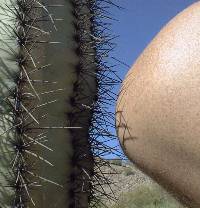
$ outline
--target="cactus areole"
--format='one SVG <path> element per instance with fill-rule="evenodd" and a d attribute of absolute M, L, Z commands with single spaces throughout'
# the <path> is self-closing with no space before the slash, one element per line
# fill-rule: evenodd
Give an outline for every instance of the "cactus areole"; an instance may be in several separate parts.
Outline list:
<path fill-rule="evenodd" d="M 109 186 L 109 182 L 101 169 L 103 165 L 108 165 L 103 158 L 106 154 L 116 151 L 107 145 L 107 140 L 116 139 L 109 131 L 113 124 L 109 121 L 115 117 L 108 110 L 108 106 L 113 104 L 115 100 L 113 88 L 119 81 L 112 67 L 107 63 L 107 58 L 114 46 L 112 42 L 113 36 L 109 34 L 109 28 L 110 22 L 107 10 L 111 6 L 116 6 L 112 1 L 96 0 L 9 0 L 0 0 L 0 7 L 0 126 L 0 166 L 0 208 L 26 208 L 30 207 L 47 208 L 55 207 L 64 208 L 76 208 L 97 207 L 100 199 L 104 197 L 114 199 L 104 189 L 105 185 Z"/>
<path fill-rule="evenodd" d="M 117 132 L 124 150 L 129 158 L 142 170 L 176 196 L 185 204 L 192 208 L 200 207 L 200 115 L 199 117 L 200 107 L 199 103 L 200 95 L 200 40 L 199 36 L 200 32 L 200 3 L 197 2 L 179 14 L 168 23 L 152 41 L 137 60 L 123 82 L 117 103 L 116 112 L 116 122 Z"/>

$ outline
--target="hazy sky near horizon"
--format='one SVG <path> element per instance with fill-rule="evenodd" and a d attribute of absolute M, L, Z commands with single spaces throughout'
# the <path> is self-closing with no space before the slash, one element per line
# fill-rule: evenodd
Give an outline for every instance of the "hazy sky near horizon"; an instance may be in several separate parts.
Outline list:
<path fill-rule="evenodd" d="M 124 8 L 123 10 L 119 10 L 114 7 L 111 11 L 113 17 L 119 21 L 114 22 L 112 28 L 114 35 L 120 35 L 115 41 L 118 45 L 112 54 L 113 56 L 131 66 L 137 58 L 163 26 L 167 23 L 180 12 L 198 0 L 115 0 L 114 2 Z M 120 77 L 123 79 L 129 68 L 122 65 L 115 67 Z M 115 145 L 119 142 L 114 142 L 110 145 Z M 116 92 L 117 94 L 119 89 L 117 89 Z M 113 106 L 113 112 L 115 107 Z"/>

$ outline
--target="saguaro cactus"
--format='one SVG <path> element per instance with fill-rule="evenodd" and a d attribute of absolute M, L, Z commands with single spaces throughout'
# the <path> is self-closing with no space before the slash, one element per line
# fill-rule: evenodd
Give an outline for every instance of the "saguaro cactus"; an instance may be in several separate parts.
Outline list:
<path fill-rule="evenodd" d="M 0 132 L 1 144 L 0 207 L 60 207 L 96 207 L 99 197 L 108 196 L 102 185 L 110 183 L 101 170 L 101 166 L 107 164 L 102 158 L 107 153 L 113 152 L 112 148 L 107 145 L 107 138 L 112 139 L 116 138 L 108 130 L 113 127 L 109 120 L 114 117 L 107 109 L 110 104 L 114 102 L 113 86 L 119 82 L 114 70 L 107 63 L 108 52 L 113 49 L 112 37 L 109 33 L 109 27 L 107 8 L 115 5 L 112 1 L 96 0 L 71 1 L 61 0 L 9 0 L 0 2 L 0 40 L 1 44 L 0 53 L 1 63 L 0 67 L 1 103 L 1 128 Z"/>
<path fill-rule="evenodd" d="M 143 52 L 127 75 L 123 83 L 119 96 L 116 109 L 116 125 L 119 137 L 123 148 L 129 158 L 136 163 L 138 167 L 153 178 L 160 184 L 180 199 L 182 203 L 186 204 L 190 207 L 200 207 L 200 168 L 199 164 L 200 158 L 200 121 L 199 117 L 200 79 L 199 75 L 200 45 L 199 37 L 200 31 L 200 3 L 197 2 L 179 14 L 166 25 Z"/>

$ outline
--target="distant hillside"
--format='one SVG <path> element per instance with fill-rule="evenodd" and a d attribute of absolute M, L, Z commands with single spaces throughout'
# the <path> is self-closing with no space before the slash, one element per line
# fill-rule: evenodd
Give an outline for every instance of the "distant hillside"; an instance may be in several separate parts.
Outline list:
<path fill-rule="evenodd" d="M 142 206 L 140 207 L 131 205 L 130 208 L 155 208 L 153 207 L 160 208 L 184 208 L 178 202 L 167 193 L 155 182 L 150 178 L 141 172 L 136 166 L 129 162 L 125 162 L 119 159 L 109 160 L 111 168 L 105 167 L 104 170 L 105 172 L 109 172 L 108 176 L 109 180 L 113 183 L 110 187 L 105 185 L 104 189 L 113 196 L 115 196 L 117 202 L 122 203 L 122 198 L 128 195 L 126 194 L 130 195 L 134 204 L 134 201 L 133 197 L 144 197 L 145 199 L 140 198 L 140 201 L 144 201 L 148 199 L 148 203 L 153 203 L 152 199 L 153 200 L 157 200 L 158 197 L 160 201 L 164 201 L 169 204 L 166 206 L 156 206 L 158 205 L 152 206 Z M 115 202 L 111 200 L 103 200 L 108 207 L 112 207 L 121 208 L 121 205 L 117 206 Z M 140 192 L 139 194 L 136 192 Z M 126 206 L 122 207 L 125 208 Z"/>

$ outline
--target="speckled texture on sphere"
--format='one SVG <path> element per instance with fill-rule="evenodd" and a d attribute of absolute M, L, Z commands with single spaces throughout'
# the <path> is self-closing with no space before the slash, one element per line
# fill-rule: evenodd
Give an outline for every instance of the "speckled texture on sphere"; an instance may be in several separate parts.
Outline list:
<path fill-rule="evenodd" d="M 174 192 L 184 203 L 189 203 L 191 207 L 200 207 L 200 2 L 192 5 L 172 19 L 160 32 L 142 53 L 128 73 L 123 83 L 119 96 L 116 109 L 116 122 L 117 132 L 124 150 L 130 159 L 136 163 L 140 169 L 152 177 L 170 191 Z"/>

